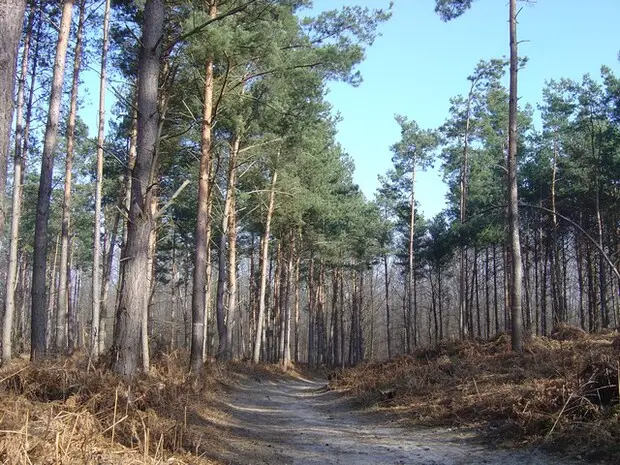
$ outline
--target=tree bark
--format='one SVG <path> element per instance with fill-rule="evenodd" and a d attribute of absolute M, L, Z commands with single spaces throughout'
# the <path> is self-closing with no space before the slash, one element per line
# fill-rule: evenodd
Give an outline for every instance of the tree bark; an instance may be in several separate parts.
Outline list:
<path fill-rule="evenodd" d="M 116 317 L 112 367 L 115 372 L 126 377 L 132 377 L 137 372 L 140 350 L 141 319 L 148 305 L 149 295 L 149 280 L 148 259 L 150 234 L 154 223 L 150 209 L 153 192 L 149 184 L 154 161 L 159 128 L 158 91 L 159 72 L 162 54 L 162 43 L 165 9 L 163 0 L 147 0 L 145 6 L 140 55 L 138 67 L 138 115 L 136 160 L 132 175 L 133 179 L 129 215 L 122 293 Z"/>
<path fill-rule="evenodd" d="M 60 237 L 61 236 L 57 235 L 52 264 L 52 268 L 49 274 L 49 290 L 50 288 L 49 297 L 47 303 L 45 342 L 46 351 L 52 347 L 54 333 L 53 329 L 54 313 L 56 298 L 58 290 L 58 281 L 57 277 L 58 271 L 58 257 Z"/>
<path fill-rule="evenodd" d="M 553 226 L 552 233 L 553 250 L 552 275 L 553 282 L 552 289 L 554 293 L 554 324 L 563 323 L 566 321 L 566 317 L 564 305 L 564 298 L 562 294 L 561 276 L 560 251 L 558 244 L 558 224 L 556 206 L 556 189 L 555 189 L 557 173 L 558 153 L 557 135 L 554 140 L 551 188 L 551 205 Z"/>
<path fill-rule="evenodd" d="M 226 359 L 227 347 L 228 342 L 227 339 L 227 325 L 225 315 L 225 300 L 226 278 L 226 246 L 228 223 L 228 218 L 230 206 L 230 198 L 227 193 L 222 220 L 222 228 L 219 245 L 218 256 L 218 276 L 216 302 L 216 313 L 218 336 L 218 351 L 217 355 L 218 359 Z"/>
<path fill-rule="evenodd" d="M 509 16 L 510 28 L 510 87 L 509 110 L 509 139 L 508 162 L 509 200 L 508 217 L 510 240 L 511 264 L 512 268 L 510 292 L 511 300 L 512 334 L 511 338 L 513 351 L 522 352 L 523 330 L 521 310 L 522 292 L 522 267 L 519 231 L 519 224 L 517 170 L 517 106 L 518 91 L 517 87 L 518 59 L 517 24 L 517 11 L 516 0 L 510 0 Z"/>
<path fill-rule="evenodd" d="M 466 218 L 467 198 L 468 178 L 469 158 L 468 160 L 469 150 L 469 136 L 471 121 L 471 108 L 474 90 L 477 81 L 473 80 L 471 85 L 467 103 L 465 132 L 463 138 L 463 154 L 461 167 L 460 186 L 460 206 L 459 217 L 461 228 L 463 227 Z M 467 316 L 466 304 L 467 300 L 467 291 L 466 287 L 467 277 L 467 270 L 466 263 L 467 249 L 462 243 L 459 248 L 460 271 L 459 272 L 459 330 L 460 338 L 464 339 L 468 337 Z"/>
<path fill-rule="evenodd" d="M 150 232 L 148 250 L 147 266 L 148 274 L 148 301 L 141 318 L 141 328 L 140 332 L 142 363 L 142 369 L 143 373 L 148 373 L 150 369 L 150 356 L 149 333 L 149 311 L 152 303 L 156 285 L 156 277 L 155 275 L 156 265 L 157 228 L 153 225 Z M 150 203 L 151 217 L 154 218 L 157 210 L 157 198 L 153 194 L 150 198 Z M 150 182 L 153 182 L 152 177 Z"/>
<path fill-rule="evenodd" d="M 389 285 L 388 262 L 388 257 L 387 253 L 383 255 L 384 273 L 385 300 L 386 318 L 387 345 L 388 360 L 391 360 L 392 356 L 392 345 L 391 322 L 391 316 L 389 298 Z"/>
<path fill-rule="evenodd" d="M 253 361 L 255 364 L 260 362 L 261 345 L 262 341 L 261 335 L 263 330 L 265 311 L 266 290 L 267 284 L 268 258 L 270 230 L 271 220 L 273 213 L 275 202 L 275 189 L 278 172 L 274 171 L 272 177 L 269 202 L 265 224 L 265 229 L 263 237 L 261 241 L 260 270 L 259 305 L 257 321 L 257 333 L 253 353 Z"/>
<path fill-rule="evenodd" d="M 106 0 L 104 13 L 103 34 L 103 41 L 101 55 L 98 125 L 97 152 L 95 198 L 93 263 L 92 278 L 92 317 L 91 340 L 91 357 L 96 360 L 99 355 L 100 343 L 99 339 L 100 335 L 101 297 L 102 297 L 100 264 L 101 260 L 101 226 L 103 222 L 101 207 L 102 201 L 103 169 L 104 154 L 103 150 L 105 123 L 106 70 L 108 46 L 108 32 L 110 9 L 110 0 Z"/>
<path fill-rule="evenodd" d="M 408 291 L 408 314 L 406 331 L 407 339 L 407 352 L 412 353 L 412 341 L 415 340 L 415 334 L 416 328 L 412 326 L 411 322 L 415 315 L 416 310 L 415 307 L 414 284 L 414 249 L 415 227 L 415 177 L 416 173 L 415 166 L 415 158 L 412 162 L 411 199 L 410 212 L 409 249 Z M 411 333 L 413 329 L 413 336 Z"/>
<path fill-rule="evenodd" d="M 297 256 L 295 261 L 294 280 L 295 307 L 294 328 L 294 353 L 293 358 L 296 363 L 299 362 L 300 352 L 299 336 L 300 334 L 300 321 L 299 323 L 300 316 L 301 294 L 300 276 L 301 248 L 301 233 L 300 235 L 299 244 L 296 251 Z"/>
<path fill-rule="evenodd" d="M 56 348 L 59 353 L 67 348 L 66 336 L 68 304 L 68 287 L 67 283 L 70 278 L 69 273 L 69 243 L 72 181 L 72 171 L 74 150 L 75 126 L 77 114 L 78 90 L 81 67 L 83 28 L 85 13 L 85 1 L 83 0 L 79 3 L 79 17 L 74 54 L 74 58 L 70 107 L 67 126 L 67 144 L 65 164 L 65 179 L 63 197 L 61 236 L 60 271 L 58 288 L 56 328 Z"/>
<path fill-rule="evenodd" d="M 6 254 L 5 236 L 4 232 L 6 220 L 6 201 L 5 197 L 7 170 L 7 163 L 9 154 L 14 104 L 14 91 L 18 51 L 23 24 L 26 4 L 26 0 L 1 0 L 0 5 L 0 266 L 4 266 L 4 258 Z"/>
<path fill-rule="evenodd" d="M 226 325 L 226 351 L 225 358 L 231 360 L 233 355 L 232 348 L 232 332 L 237 310 L 237 305 L 236 301 L 237 293 L 237 229 L 236 206 L 236 192 L 237 156 L 239 151 L 241 139 L 239 134 L 235 134 L 232 141 L 229 162 L 229 167 L 227 193 L 227 199 L 229 204 L 228 211 L 227 225 L 228 247 L 228 313 Z"/>
<path fill-rule="evenodd" d="M 292 238 L 289 250 L 288 264 L 286 274 L 284 305 L 285 312 L 284 319 L 284 345 L 283 362 L 284 366 L 290 365 L 291 359 L 291 346 L 290 342 L 291 332 L 291 307 L 290 303 L 291 287 L 291 282 L 294 271 L 294 263 L 293 258 L 295 247 L 295 242 Z"/>
<path fill-rule="evenodd" d="M 209 245 L 207 241 L 208 230 L 210 226 L 210 220 L 208 212 L 208 205 L 210 197 L 209 186 L 212 144 L 213 92 L 214 78 L 213 59 L 209 58 L 206 63 L 205 70 L 205 79 L 202 128 L 201 137 L 201 153 L 199 173 L 199 183 L 197 217 L 195 236 L 195 248 L 192 299 L 192 337 L 190 357 L 190 370 L 197 374 L 202 371 L 203 359 L 204 334 L 206 298 L 205 292 L 207 280 L 206 272 L 207 264 L 207 249 Z M 209 4 L 209 15 L 212 20 L 218 12 L 215 0 Z"/>
<path fill-rule="evenodd" d="M 5 310 L 3 321 L 2 346 L 2 360 L 7 363 L 12 357 L 12 334 L 15 309 L 18 269 L 19 224 L 21 216 L 24 170 L 28 133 L 33 95 L 33 86 L 30 88 L 26 121 L 26 128 L 24 128 L 23 113 L 26 80 L 28 68 L 28 61 L 31 44 L 36 9 L 31 7 L 29 14 L 24 42 L 17 98 L 13 185 L 12 200 L 12 212 L 10 233 L 9 256 L 7 274 Z M 33 77 L 36 70 L 37 62 L 35 59 L 33 67 Z M 38 37 L 35 49 L 35 57 L 38 52 Z M 0 234 L 2 234 L 3 225 L 0 225 Z"/>
<path fill-rule="evenodd" d="M 213 285 L 211 256 L 212 252 L 210 247 L 211 242 L 212 228 L 208 227 L 205 241 L 207 249 L 206 252 L 206 271 L 205 300 L 203 324 L 203 339 L 202 356 L 203 362 L 206 362 L 211 349 L 209 326 L 211 315 L 211 298 Z M 208 218 L 211 215 L 212 203 L 209 194 L 207 213 Z M 212 185 L 208 190 L 212 191 Z"/>
<path fill-rule="evenodd" d="M 41 170 L 36 212 L 34 241 L 31 315 L 31 360 L 38 359 L 46 355 L 45 340 L 46 308 L 46 266 L 48 222 L 52 188 L 53 165 L 60 113 L 60 108 L 67 50 L 69 38 L 73 5 L 73 0 L 64 0 L 61 21 L 56 50 L 49 104 L 48 118 L 45 132 L 41 165 Z M 0 224 L 4 222 L 0 217 Z"/>

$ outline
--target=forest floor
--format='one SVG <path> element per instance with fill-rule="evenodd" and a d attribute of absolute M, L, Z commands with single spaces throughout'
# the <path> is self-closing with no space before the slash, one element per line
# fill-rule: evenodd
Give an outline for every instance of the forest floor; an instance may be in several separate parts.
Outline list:
<path fill-rule="evenodd" d="M 513 450 L 501 450 L 480 439 L 476 431 L 470 429 L 412 426 L 404 427 L 395 414 L 367 411 L 342 394 L 329 390 L 324 379 L 295 378 L 278 376 L 267 377 L 250 376 L 237 380 L 227 397 L 227 425 L 230 432 L 221 438 L 220 446 L 210 453 L 211 457 L 226 464 L 237 465 L 398 465 L 412 464 L 421 465 L 494 464 L 511 465 L 524 464 L 556 465 L 572 463 L 564 459 L 556 458 L 532 448 Z"/>
<path fill-rule="evenodd" d="M 443 343 L 431 349 L 420 350 L 411 356 L 400 356 L 388 362 L 361 364 L 354 368 L 337 371 L 330 376 L 330 388 L 346 393 L 364 408 L 397 415 L 406 425 L 417 426 L 464 428 L 474 430 L 481 441 L 516 450 L 523 447 L 533 447 L 592 463 L 620 463 L 620 337 L 616 331 L 588 335 L 577 327 L 561 326 L 548 337 L 531 337 L 527 339 L 522 355 L 511 352 L 510 335 L 502 334 L 490 341 L 470 341 Z"/>
<path fill-rule="evenodd" d="M 159 464 L 215 465 L 424 464 L 570 464 L 569 456 L 577 463 L 618 463 L 620 437 L 618 397 L 618 357 L 620 339 L 611 334 L 592 336 L 571 333 L 560 340 L 540 338 L 528 342 L 525 354 L 511 354 L 506 335 L 489 342 L 452 343 L 388 362 L 367 364 L 330 374 L 330 380 L 270 366 L 207 365 L 205 375 L 199 378 L 186 374 L 187 354 L 179 351 L 155 357 L 151 372 L 128 383 L 106 370 L 106 359 L 92 366 L 84 354 L 31 364 L 23 358 L 0 369 L 0 464 L 86 465 Z M 550 454 L 549 449 L 561 453 L 563 458 Z"/>

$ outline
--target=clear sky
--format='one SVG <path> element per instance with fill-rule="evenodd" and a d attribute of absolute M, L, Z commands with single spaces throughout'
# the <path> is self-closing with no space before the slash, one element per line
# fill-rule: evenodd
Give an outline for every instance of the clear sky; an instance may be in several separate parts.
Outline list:
<path fill-rule="evenodd" d="M 424 128 L 435 128 L 442 124 L 448 113 L 450 97 L 468 92 L 467 78 L 479 60 L 508 56 L 508 0 L 476 0 L 465 16 L 444 24 L 434 12 L 434 0 L 394 0 L 393 15 L 390 21 L 381 27 L 382 35 L 367 52 L 367 58 L 359 67 L 365 81 L 357 88 L 338 83 L 330 85 L 328 99 L 344 119 L 338 126 L 338 140 L 356 162 L 356 180 L 368 198 L 372 198 L 378 185 L 377 176 L 386 172 L 391 166 L 390 146 L 399 139 L 399 129 L 393 117 L 397 112 L 415 120 Z M 579 80 L 586 72 L 598 78 L 601 64 L 607 65 L 620 75 L 620 65 L 617 58 L 620 47 L 620 0 L 539 0 L 533 4 L 524 4 L 519 18 L 520 55 L 529 57 L 528 66 L 519 73 L 520 102 L 536 103 L 540 101 L 545 80 L 565 77 Z M 444 207 L 445 187 L 437 168 L 419 176 L 416 195 L 426 216 L 433 216 Z M 337 8 L 345 5 L 362 5 L 376 8 L 388 6 L 390 0 L 314 0 L 315 11 Z"/>

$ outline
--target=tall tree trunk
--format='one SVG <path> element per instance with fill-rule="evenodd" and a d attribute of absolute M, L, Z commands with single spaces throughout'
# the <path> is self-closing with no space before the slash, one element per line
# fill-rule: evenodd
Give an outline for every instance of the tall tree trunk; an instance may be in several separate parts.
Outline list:
<path fill-rule="evenodd" d="M 471 122 L 471 108 L 474 94 L 474 90 L 477 80 L 472 80 L 467 102 L 465 132 L 463 138 L 463 153 L 461 166 L 460 185 L 460 199 L 459 220 L 462 228 L 466 219 L 469 158 L 469 137 Z M 461 339 L 468 337 L 468 331 L 466 323 L 467 319 L 466 311 L 467 293 L 466 285 L 467 279 L 467 265 L 466 261 L 467 249 L 462 243 L 459 248 L 460 271 L 459 274 L 459 334 Z"/>
<path fill-rule="evenodd" d="M 207 61 L 205 67 L 205 79 L 202 128 L 201 137 L 201 153 L 199 173 L 199 183 L 197 217 L 195 236 L 195 248 L 192 299 L 192 339 L 190 357 L 190 370 L 197 374 L 202 371 L 203 359 L 204 333 L 206 301 L 207 267 L 207 249 L 209 245 L 207 241 L 208 230 L 210 226 L 209 210 L 208 205 L 210 199 L 209 182 L 211 166 L 213 102 L 214 74 L 212 56 Z M 209 18 L 214 18 L 217 13 L 216 0 L 212 0 L 209 4 Z"/>
<path fill-rule="evenodd" d="M 102 283 L 101 298 L 101 312 L 99 342 L 99 354 L 105 352 L 108 331 L 109 305 L 109 298 L 112 276 L 112 272 L 119 227 L 121 219 L 121 214 L 124 198 L 124 192 L 120 191 L 119 195 L 118 204 L 109 238 L 109 244 L 107 248 L 107 253 L 104 254 L 104 259 Z"/>
<path fill-rule="evenodd" d="M 501 330 L 500 328 L 499 307 L 498 284 L 497 274 L 498 274 L 497 250 L 497 246 L 493 245 L 493 278 L 494 310 L 495 330 L 495 334 L 499 334 Z"/>
<path fill-rule="evenodd" d="M 411 187 L 410 223 L 409 228 L 409 242 L 408 257 L 409 261 L 408 278 L 408 317 L 406 323 L 407 345 L 407 353 L 412 353 L 412 339 L 415 339 L 415 333 L 416 329 L 411 327 L 412 316 L 415 312 L 414 279 L 414 249 L 415 227 L 415 177 L 416 173 L 415 166 L 415 160 L 413 160 Z M 412 337 L 412 328 L 414 333 Z"/>
<path fill-rule="evenodd" d="M 26 0 L 7 0 L 0 3 L 0 267 L 4 268 L 6 252 L 5 236 L 4 232 L 6 220 L 6 201 L 5 197 L 7 170 L 7 163 L 9 155 L 14 105 L 14 91 L 18 51 L 23 24 L 26 4 Z M 43 280 L 46 275 L 43 271 Z"/>
<path fill-rule="evenodd" d="M 388 261 L 388 257 L 387 253 L 383 255 L 384 273 L 385 297 L 386 319 L 387 347 L 388 359 L 392 359 L 392 344 L 391 323 L 391 319 L 389 297 L 389 282 Z"/>
<path fill-rule="evenodd" d="M 315 280 L 314 275 L 315 263 L 313 255 L 311 255 L 308 271 L 307 282 L 307 289 L 308 301 L 307 305 L 308 309 L 308 333 L 307 340 L 308 338 L 307 347 L 307 362 L 309 366 L 314 366 L 315 338 L 315 323 L 316 313 L 315 306 L 316 308 Z"/>
<path fill-rule="evenodd" d="M 509 111 L 509 145 L 508 156 L 509 206 L 509 213 L 508 217 L 510 238 L 511 263 L 512 267 L 510 292 L 511 296 L 512 340 L 512 350 L 518 352 L 522 351 L 523 335 L 523 330 L 521 310 L 522 292 L 522 271 L 521 250 L 519 232 L 519 212 L 517 182 L 517 113 L 518 95 L 517 84 L 518 62 L 517 21 L 517 11 L 516 0 L 510 0 L 509 16 L 510 26 L 510 88 Z"/>
<path fill-rule="evenodd" d="M 443 280 L 440 266 L 438 266 L 437 274 L 438 290 L 438 302 L 439 324 L 439 341 L 443 340 L 443 330 L 444 326 L 443 319 L 443 297 L 442 299 L 443 294 L 442 283 Z"/>
<path fill-rule="evenodd" d="M 531 331 L 532 327 L 532 317 L 531 286 L 530 272 L 532 268 L 532 261 L 530 253 L 530 248 L 528 243 L 532 237 L 529 226 L 526 233 L 526 245 L 524 255 L 524 263 L 525 267 L 524 276 L 525 307 L 524 310 L 525 326 L 526 330 Z"/>
<path fill-rule="evenodd" d="M 67 50 L 69 38 L 73 5 L 73 0 L 64 0 L 60 28 L 57 43 L 50 96 L 48 116 L 44 139 L 35 224 L 34 241 L 31 315 L 31 359 L 35 360 L 45 355 L 46 289 L 46 266 L 48 222 L 52 188 L 53 165 L 60 114 L 60 108 Z M 4 222 L 0 217 L 0 224 Z"/>
<path fill-rule="evenodd" d="M 324 265 L 321 261 L 320 264 L 318 274 L 318 276 L 316 306 L 316 332 L 317 340 L 315 361 L 317 367 L 324 363 L 325 348 L 325 320 L 324 275 Z"/>
<path fill-rule="evenodd" d="M 78 313 L 79 307 L 79 297 L 81 288 L 82 274 L 80 270 L 76 269 L 75 272 L 75 280 L 70 280 L 68 289 L 69 293 L 68 306 L 68 323 L 67 330 L 68 350 L 71 354 L 79 344 L 80 335 L 79 334 L 79 317 Z M 73 254 L 72 252 L 69 264 L 69 268 L 72 269 L 71 263 L 72 261 Z"/>
<path fill-rule="evenodd" d="M 551 205 L 553 226 L 552 233 L 553 252 L 552 267 L 553 271 L 552 275 L 553 281 L 552 290 L 554 293 L 554 324 L 566 322 L 566 313 L 563 305 L 564 299 L 562 295 L 561 276 L 560 251 L 558 244 L 558 224 L 556 206 L 556 191 L 555 187 L 557 174 L 558 152 L 558 146 L 557 135 L 554 140 L 552 170 L 551 191 Z"/>
<path fill-rule="evenodd" d="M 227 240 L 228 218 L 230 203 L 230 199 L 227 194 L 222 220 L 222 228 L 218 250 L 218 273 L 216 303 L 216 314 L 218 337 L 218 348 L 217 355 L 218 359 L 226 360 L 227 350 L 227 327 L 225 315 L 226 274 L 226 248 Z"/>
<path fill-rule="evenodd" d="M 106 0 L 104 13 L 103 34 L 103 41 L 101 54 L 100 83 L 98 122 L 97 153 L 95 199 L 93 263 L 92 278 L 92 317 L 91 340 L 91 356 L 96 360 L 99 355 L 100 343 L 99 339 L 100 334 L 101 298 L 102 294 L 100 266 L 101 258 L 101 226 L 103 222 L 101 207 L 102 201 L 103 169 L 103 162 L 104 154 L 103 150 L 105 123 L 106 72 L 108 43 L 108 31 L 110 8 L 110 0 Z"/>
<path fill-rule="evenodd" d="M 54 333 L 53 328 L 54 311 L 57 293 L 58 291 L 58 257 L 60 236 L 57 235 L 52 264 L 52 268 L 49 274 L 49 290 L 50 288 L 49 297 L 47 303 L 47 312 L 46 331 L 45 335 L 46 339 L 46 350 L 48 350 L 52 347 Z M 62 274 L 62 270 L 60 270 L 60 274 Z"/>
<path fill-rule="evenodd" d="M 170 316 L 170 335 L 169 352 L 175 351 L 177 346 L 177 334 L 178 330 L 176 322 L 177 316 L 177 307 L 180 303 L 180 299 L 177 301 L 177 290 L 179 287 L 179 274 L 177 269 L 176 254 L 177 245 L 176 240 L 176 232 L 173 225 L 172 236 L 172 254 L 170 276 L 170 303 L 171 307 Z"/>
<path fill-rule="evenodd" d="M 490 263 L 489 248 L 487 245 L 485 252 L 485 321 L 486 337 L 487 339 L 491 338 L 491 322 L 490 299 Z"/>
<path fill-rule="evenodd" d="M 233 141 L 230 159 L 229 176 L 227 194 L 230 199 L 229 203 L 228 222 L 228 304 L 226 344 L 226 359 L 231 360 L 233 357 L 232 331 L 234 326 L 237 312 L 237 228 L 235 182 L 236 180 L 236 172 L 237 154 L 239 150 L 240 140 L 239 136 L 235 136 Z M 242 321 L 239 319 L 239 326 Z"/>
<path fill-rule="evenodd" d="M 341 367 L 344 368 L 345 364 L 345 345 L 346 341 L 345 336 L 344 309 L 344 273 L 341 268 L 339 275 L 339 305 L 340 309 L 339 313 L 340 321 L 339 325 L 341 330 L 340 333 L 340 341 L 339 341 L 341 349 L 340 348 L 341 360 Z"/>
<path fill-rule="evenodd" d="M 18 269 L 19 226 L 21 215 L 24 170 L 28 133 L 24 125 L 23 116 L 25 89 L 28 67 L 28 60 L 33 32 L 36 9 L 33 4 L 30 9 L 24 42 L 20 75 L 18 83 L 15 141 L 12 204 L 12 210 L 6 290 L 5 311 L 3 319 L 2 348 L 2 360 L 7 363 L 12 357 L 12 334 L 15 309 Z M 29 126 L 34 86 L 31 83 L 26 120 L 26 125 Z M 32 77 L 36 71 L 37 61 L 35 58 Z M 38 35 L 35 50 L 35 56 L 38 54 Z M 2 233 L 3 223 L 0 227 L 0 236 Z"/>
<path fill-rule="evenodd" d="M 156 278 L 155 274 L 156 266 L 156 259 L 157 231 L 156 227 L 152 227 L 150 233 L 148 249 L 147 267 L 148 271 L 148 302 L 142 315 L 140 337 L 141 341 L 142 369 L 143 373 L 148 373 L 150 369 L 150 356 L 149 333 L 149 311 L 152 305 L 156 286 Z M 151 211 L 151 217 L 155 216 L 157 209 L 157 199 L 154 195 L 150 197 L 151 203 L 150 207 Z"/>
<path fill-rule="evenodd" d="M 136 161 L 132 174 L 133 178 L 127 235 L 122 293 L 116 316 L 114 350 L 112 365 L 114 371 L 126 377 L 132 376 L 137 372 L 140 347 L 141 319 L 148 305 L 149 281 L 148 258 L 150 234 L 154 223 L 150 210 L 152 191 L 149 185 L 155 154 L 159 129 L 158 90 L 159 73 L 162 54 L 162 43 L 165 9 L 163 0 L 147 0 L 145 5 L 141 47 L 138 68 L 138 121 Z"/>
<path fill-rule="evenodd" d="M 131 194 L 133 181 L 132 175 L 135 165 L 137 150 L 137 138 L 138 112 L 136 108 L 137 104 L 137 99 L 132 116 L 127 165 L 125 171 L 124 184 L 123 203 L 122 208 L 124 212 L 129 212 L 131 204 Z M 125 264 L 127 260 L 127 249 L 128 227 L 129 219 L 125 214 L 122 229 L 122 237 L 121 252 L 119 264 L 119 284 L 116 297 L 116 301 L 114 307 L 116 309 L 120 308 L 120 303 L 123 292 Z"/>
<path fill-rule="evenodd" d="M 339 341 L 341 329 L 339 323 L 339 316 L 340 310 L 338 306 L 338 274 L 339 270 L 335 267 L 332 271 L 332 340 L 331 344 L 332 348 L 331 353 L 332 358 L 331 361 L 332 366 L 339 366 L 341 357 Z"/>
<path fill-rule="evenodd" d="M 261 348 L 265 311 L 265 302 L 267 282 L 268 258 L 270 230 L 271 223 L 275 202 L 275 188 L 277 180 L 277 171 L 274 171 L 272 177 L 268 208 L 265 223 L 265 229 L 263 237 L 261 241 L 260 266 L 259 307 L 257 321 L 257 333 L 253 353 L 253 363 L 259 363 L 260 359 Z"/>
<path fill-rule="evenodd" d="M 429 314 L 429 344 L 434 344 L 435 346 L 438 342 L 438 314 L 437 307 L 438 309 L 437 296 L 437 287 L 434 282 L 433 278 L 433 274 L 432 269 L 429 275 L 429 282 L 431 290 L 431 309 L 434 326 L 434 332 L 435 333 L 431 334 L 431 323 L 430 319 L 431 317 Z"/>
<path fill-rule="evenodd" d="M 15 333 L 13 337 L 13 345 L 17 345 L 18 353 L 24 353 L 26 347 L 27 337 L 29 330 L 28 326 L 29 320 L 28 316 L 29 302 L 29 291 L 31 277 L 29 264 L 30 254 L 22 250 L 20 252 L 19 278 L 17 282 L 17 289 L 16 294 L 19 300 L 16 299 L 16 307 L 19 309 Z"/>
<path fill-rule="evenodd" d="M 277 309 L 279 317 L 278 338 L 278 351 L 276 359 L 279 363 L 284 363 L 284 352 L 286 323 L 286 283 L 288 279 L 287 275 L 288 267 L 288 262 L 285 251 L 281 251 L 281 245 L 283 241 L 279 241 L 279 248 L 280 254 L 279 278 L 277 282 L 279 290 L 278 293 L 278 298 Z"/>
<path fill-rule="evenodd" d="M 295 242 L 293 238 L 290 244 L 287 270 L 286 275 L 285 295 L 284 304 L 285 311 L 284 332 L 284 343 L 283 364 L 286 366 L 290 365 L 291 359 L 291 346 L 290 342 L 291 332 L 291 307 L 290 302 L 291 286 L 291 282 L 294 271 L 294 260 Z"/>
<path fill-rule="evenodd" d="M 294 279 L 295 295 L 295 306 L 294 329 L 294 359 L 295 363 L 299 362 L 300 349 L 299 346 L 299 334 L 300 324 L 299 320 L 300 316 L 301 293 L 300 276 L 301 248 L 301 233 L 299 236 L 299 244 L 296 251 L 295 269 L 294 273 L 295 275 Z"/>
<path fill-rule="evenodd" d="M 363 268 L 358 272 L 359 276 L 360 282 L 358 290 L 358 301 L 357 336 L 357 346 L 358 352 L 357 357 L 360 362 L 364 360 L 364 349 L 363 316 L 364 301 L 363 290 L 365 289 L 364 280 L 364 272 Z M 414 324 L 414 335 L 416 331 L 416 327 Z M 414 340 L 416 340 L 414 336 Z M 415 318 L 415 312 L 414 315 Z"/>
<path fill-rule="evenodd" d="M 236 195 L 237 157 L 239 151 L 241 139 L 240 134 L 235 134 L 232 141 L 229 159 L 229 167 L 227 193 L 227 200 L 229 197 L 229 206 L 227 231 L 228 241 L 228 299 L 227 332 L 226 336 L 227 342 L 227 348 L 226 359 L 233 359 L 232 333 L 237 317 L 237 295 L 238 291 L 237 278 L 237 228 Z M 237 325 L 241 326 L 242 321 L 239 316 Z"/>
<path fill-rule="evenodd" d="M 585 330 L 586 328 L 586 319 L 584 303 L 584 296 L 586 292 L 584 284 L 583 269 L 583 246 L 577 235 L 575 235 L 574 240 L 575 243 L 576 259 L 577 283 L 578 287 L 578 312 L 580 327 Z"/>
<path fill-rule="evenodd" d="M 60 353 L 67 348 L 66 334 L 69 292 L 67 283 L 69 278 L 69 245 L 72 184 L 72 172 L 74 151 L 75 125 L 77 115 L 78 89 L 81 69 L 83 28 L 85 13 L 85 1 L 81 0 L 79 4 L 79 17 L 74 54 L 74 59 L 70 105 L 67 127 L 67 144 L 65 164 L 65 178 L 63 198 L 61 237 L 60 271 L 57 301 L 56 336 L 56 348 Z"/>
<path fill-rule="evenodd" d="M 211 321 L 212 308 L 211 299 L 213 287 L 212 270 L 212 264 L 211 259 L 212 251 L 210 246 L 211 242 L 212 229 L 209 224 L 207 229 L 206 242 L 207 246 L 206 255 L 206 283 L 204 292 L 205 294 L 205 301 L 203 325 L 202 360 L 206 362 L 211 350 L 211 335 L 209 326 Z M 209 196 L 207 212 L 209 218 L 211 214 L 212 203 Z M 208 189 L 212 192 L 212 186 Z"/>

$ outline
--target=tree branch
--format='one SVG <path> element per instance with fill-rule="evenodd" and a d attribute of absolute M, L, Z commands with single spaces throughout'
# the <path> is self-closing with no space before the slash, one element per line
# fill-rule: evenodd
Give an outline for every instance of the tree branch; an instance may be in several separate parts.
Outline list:
<path fill-rule="evenodd" d="M 213 23 L 221 20 L 229 16 L 231 16 L 237 13 L 245 10 L 249 6 L 258 1 L 259 0 L 249 0 L 243 4 L 217 16 L 206 21 L 200 25 L 181 35 L 171 40 L 171 42 L 166 49 L 166 53 L 170 52 L 177 44 L 187 39 L 192 36 L 201 32 L 208 26 Z"/>
<path fill-rule="evenodd" d="M 166 209 L 170 207 L 185 188 L 190 184 L 190 180 L 185 180 L 179 188 L 175 192 L 165 205 L 156 212 L 153 216 L 153 220 L 156 220 L 162 216 Z"/>

